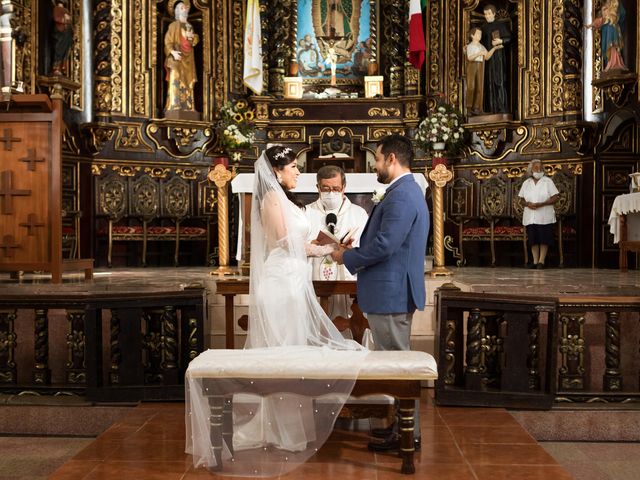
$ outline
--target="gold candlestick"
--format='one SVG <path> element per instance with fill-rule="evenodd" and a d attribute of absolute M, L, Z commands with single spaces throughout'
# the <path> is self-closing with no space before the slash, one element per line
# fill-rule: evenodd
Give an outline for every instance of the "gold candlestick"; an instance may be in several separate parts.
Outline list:
<path fill-rule="evenodd" d="M 236 174 L 235 169 L 229 171 L 223 163 L 218 163 L 208 174 L 208 179 L 214 182 L 217 188 L 218 218 L 218 241 L 219 267 L 211 272 L 212 275 L 230 275 L 237 272 L 229 266 L 229 237 L 228 233 L 229 229 L 228 208 L 228 183 Z"/>
<path fill-rule="evenodd" d="M 453 178 L 453 172 L 449 170 L 442 162 L 433 168 L 428 174 L 428 178 L 432 181 L 433 201 L 433 209 L 434 255 L 434 266 L 430 274 L 432 277 L 439 276 L 449 276 L 453 274 L 444 265 L 444 217 L 443 194 L 443 189 L 447 182 Z"/>

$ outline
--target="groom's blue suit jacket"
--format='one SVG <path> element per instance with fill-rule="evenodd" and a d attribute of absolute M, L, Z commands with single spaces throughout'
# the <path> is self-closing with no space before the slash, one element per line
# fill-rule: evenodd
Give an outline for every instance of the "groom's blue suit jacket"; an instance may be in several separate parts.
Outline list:
<path fill-rule="evenodd" d="M 344 264 L 351 273 L 357 273 L 357 297 L 360 308 L 366 313 L 386 314 L 391 313 L 405 313 L 424 308 L 425 296 L 424 264 L 427 240 L 430 225 L 427 206 L 421 189 L 415 181 L 412 175 L 405 175 L 389 186 L 382 201 L 374 207 L 360 239 L 360 246 L 344 253 Z"/>

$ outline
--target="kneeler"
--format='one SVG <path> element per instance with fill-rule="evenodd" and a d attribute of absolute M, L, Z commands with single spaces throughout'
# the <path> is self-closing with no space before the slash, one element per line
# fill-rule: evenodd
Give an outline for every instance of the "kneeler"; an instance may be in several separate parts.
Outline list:
<path fill-rule="evenodd" d="M 310 349 L 308 364 L 294 363 L 288 365 L 285 373 L 281 367 L 270 366 L 269 352 L 265 351 L 264 358 L 246 362 L 229 362 L 229 358 L 237 359 L 238 350 L 212 349 L 202 353 L 190 363 L 186 373 L 186 384 L 190 384 L 190 380 L 200 380 L 201 395 L 208 399 L 211 449 L 215 458 L 216 470 L 224 470 L 222 457 L 223 441 L 228 446 L 232 445 L 233 431 L 231 418 L 233 393 L 252 393 L 264 391 L 264 385 L 285 378 L 304 377 L 305 381 L 325 383 L 328 379 L 340 378 L 340 372 L 334 361 L 331 365 L 323 365 Z M 430 354 L 419 351 L 372 351 L 367 354 L 351 395 L 356 396 L 384 394 L 394 397 L 399 402 L 400 420 L 400 454 L 402 458 L 401 472 L 407 474 L 415 473 L 414 458 L 414 441 L 413 437 L 415 400 L 420 398 L 422 381 L 437 379 L 437 368 L 435 360 Z M 198 406 L 194 403 L 196 395 L 190 395 L 189 413 Z M 229 385 L 234 385 L 234 391 L 227 390 Z M 291 393 L 296 393 L 292 388 Z"/>

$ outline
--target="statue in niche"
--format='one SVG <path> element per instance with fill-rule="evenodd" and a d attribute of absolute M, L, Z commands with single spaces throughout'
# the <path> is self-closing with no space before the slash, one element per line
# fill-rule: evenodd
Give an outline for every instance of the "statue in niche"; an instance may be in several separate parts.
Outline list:
<path fill-rule="evenodd" d="M 193 27 L 188 21 L 190 6 L 189 0 L 169 0 L 168 5 L 169 12 L 173 12 L 175 20 L 169 26 L 164 38 L 165 63 L 167 86 L 167 96 L 165 108 L 165 116 L 172 119 L 199 120 L 201 115 L 195 110 L 194 93 L 194 86 L 197 81 L 195 61 L 194 48 L 199 41 L 199 36 L 194 33 Z"/>
<path fill-rule="evenodd" d="M 13 64 L 12 66 L 12 42 L 12 31 L 11 20 L 13 16 L 14 7 L 12 3 L 3 1 L 0 5 L 0 91 L 7 94 L 11 89 Z"/>
<path fill-rule="evenodd" d="M 482 32 L 478 27 L 472 27 L 469 32 L 470 41 L 465 47 L 467 62 L 467 77 L 466 100 L 465 104 L 469 115 L 479 115 L 483 113 L 484 85 L 484 62 L 491 58 L 496 49 L 502 49 L 503 45 L 494 46 L 491 50 L 487 50 L 481 42 Z"/>
<path fill-rule="evenodd" d="M 586 28 L 599 28 L 601 35 L 602 58 L 605 66 L 603 72 L 620 71 L 626 71 L 627 69 L 622 58 L 623 44 L 623 39 L 626 16 L 626 12 L 623 5 L 617 0 L 607 0 L 601 8 L 600 16 L 596 17 L 592 24 L 585 25 Z"/>
<path fill-rule="evenodd" d="M 494 114 L 507 114 L 509 110 L 509 101 L 508 82 L 509 72 L 505 50 L 510 45 L 511 39 L 511 32 L 505 21 L 496 21 L 497 9 L 493 4 L 488 4 L 483 7 L 483 13 L 485 21 L 480 27 L 482 33 L 481 42 L 488 52 L 495 47 L 503 47 L 494 51 L 493 55 L 485 60 L 484 75 L 484 112 Z"/>
<path fill-rule="evenodd" d="M 52 14 L 54 26 L 52 34 L 53 44 L 53 50 L 52 75 L 56 76 L 67 75 L 66 68 L 66 62 L 73 43 L 73 27 L 71 21 L 71 14 L 67 7 L 66 1 L 62 0 L 55 0 Z"/>

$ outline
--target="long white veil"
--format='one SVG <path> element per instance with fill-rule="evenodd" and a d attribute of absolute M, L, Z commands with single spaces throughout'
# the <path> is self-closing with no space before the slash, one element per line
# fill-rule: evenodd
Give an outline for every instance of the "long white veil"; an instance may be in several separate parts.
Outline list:
<path fill-rule="evenodd" d="M 210 447 L 209 404 L 199 379 L 188 377 L 187 394 L 190 398 L 188 425 L 193 432 L 193 445 L 187 437 L 187 451 L 194 456 L 194 465 L 215 468 L 222 475 L 265 477 L 285 474 L 305 462 L 318 451 L 330 435 L 337 417 L 350 394 L 367 352 L 362 346 L 352 340 L 344 339 L 320 306 L 314 291 L 307 254 L 325 254 L 318 247 L 307 243 L 308 223 L 302 211 L 289 199 L 280 185 L 264 152 L 255 163 L 255 177 L 252 201 L 251 226 L 249 325 L 245 350 L 236 352 L 246 364 L 264 363 L 272 366 L 277 378 L 229 379 L 217 380 L 224 391 L 234 392 L 227 400 L 233 411 L 233 441 L 223 444 L 222 465 L 218 465 Z M 340 378 L 316 378 L 324 363 L 336 364 L 336 351 L 340 351 Z M 305 374 L 294 378 L 286 373 L 288 365 L 305 368 Z M 311 356 L 313 361 L 305 364 Z"/>

